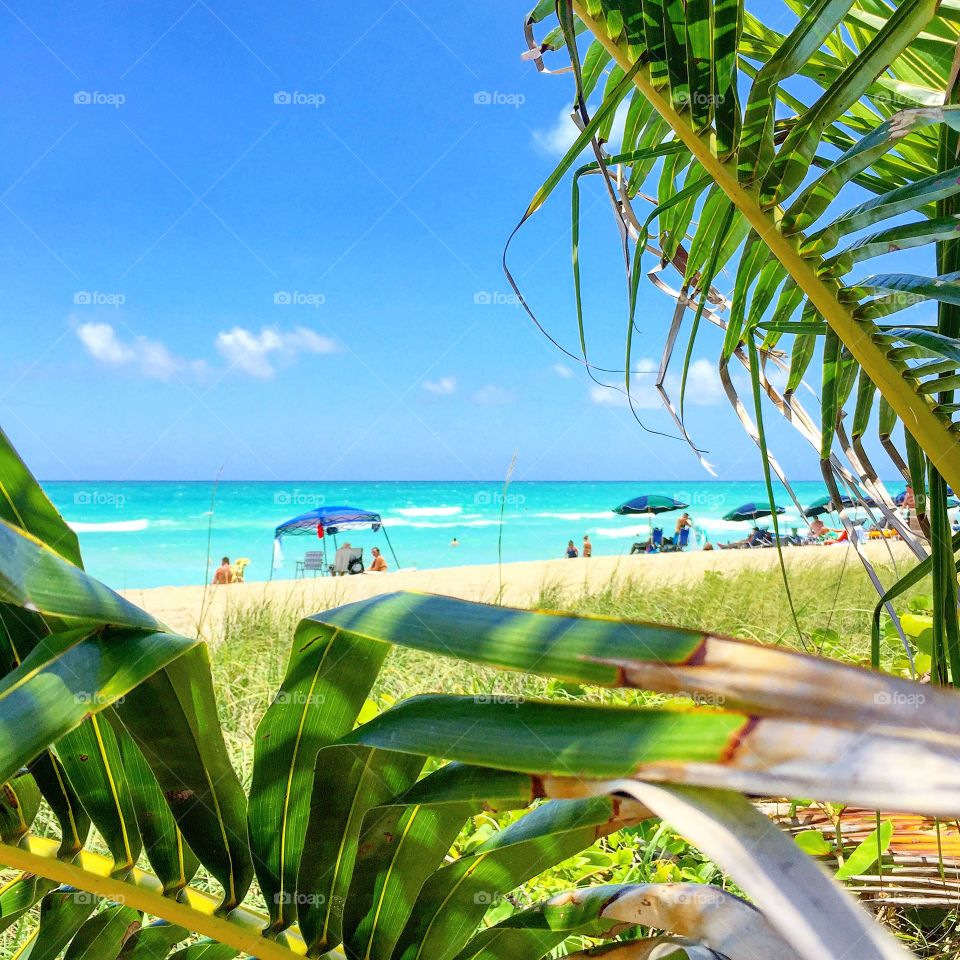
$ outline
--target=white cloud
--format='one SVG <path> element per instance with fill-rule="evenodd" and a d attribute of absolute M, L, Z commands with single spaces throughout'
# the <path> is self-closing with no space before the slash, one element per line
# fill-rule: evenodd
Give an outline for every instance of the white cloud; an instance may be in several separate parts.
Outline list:
<path fill-rule="evenodd" d="M 561 363 L 555 363 L 552 368 L 556 375 L 563 379 L 572 379 L 574 375 L 573 371 L 567 366 Z"/>
<path fill-rule="evenodd" d="M 306 328 L 299 327 L 290 332 L 284 332 L 265 326 L 258 334 L 242 327 L 237 326 L 228 331 L 220 331 L 214 344 L 231 365 L 258 379 L 269 379 L 276 373 L 276 360 L 290 362 L 300 353 L 326 354 L 336 351 L 337 343 Z"/>
<path fill-rule="evenodd" d="M 686 405 L 710 406 L 723 399 L 724 394 L 716 367 L 710 360 L 702 358 L 692 362 L 688 372 L 685 395 Z M 651 358 L 644 358 L 636 363 L 630 393 L 634 407 L 638 409 L 656 409 L 663 406 L 661 396 L 655 385 L 659 364 Z M 625 407 L 629 404 L 622 383 L 618 383 L 619 390 L 604 386 L 595 386 L 590 389 L 590 400 L 597 405 L 611 407 Z M 666 376 L 664 386 L 668 395 L 676 407 L 679 403 L 682 374 L 675 366 Z"/>
<path fill-rule="evenodd" d="M 192 368 L 199 372 L 200 365 L 187 363 L 175 357 L 162 342 L 139 336 L 126 340 L 121 339 L 111 324 L 99 322 L 89 322 L 77 325 L 76 334 L 90 355 L 100 362 L 114 366 L 136 366 L 144 376 L 154 379 L 167 380 L 181 370 Z"/>
<path fill-rule="evenodd" d="M 541 150 L 551 155 L 559 157 L 564 155 L 575 142 L 580 133 L 580 129 L 573 121 L 569 107 L 561 110 L 554 123 L 550 127 L 533 130 L 534 141 Z M 612 146 L 611 153 L 617 153 L 622 142 L 628 106 L 626 102 L 618 108 L 610 134 L 609 142 Z M 595 111 L 595 106 L 591 111 L 591 116 Z M 586 150 L 591 150 L 588 144 Z"/>
<path fill-rule="evenodd" d="M 515 394 L 511 391 L 498 385 L 488 384 L 483 387 L 474 393 L 473 398 L 474 402 L 481 405 L 490 406 L 501 406 L 511 404 L 515 399 Z"/>
<path fill-rule="evenodd" d="M 703 358 L 693 361 L 688 372 L 685 396 L 685 401 L 694 405 L 709 406 L 723 399 L 725 395 L 715 363 Z M 677 397 L 679 399 L 680 374 L 673 375 Z"/>
<path fill-rule="evenodd" d="M 80 323 L 76 328 L 76 334 L 90 356 L 102 363 L 116 367 L 131 367 L 151 379 L 168 380 L 177 375 L 186 374 L 201 377 L 207 372 L 206 361 L 184 359 L 175 355 L 160 341 L 141 336 L 122 338 L 111 324 L 100 322 Z M 286 333 L 272 328 L 263 328 L 258 334 L 241 327 L 218 333 L 215 343 L 218 351 L 234 366 L 254 377 L 267 380 L 274 375 L 276 360 L 291 361 L 300 353 L 328 353 L 337 349 L 336 342 L 302 326 Z"/>
<path fill-rule="evenodd" d="M 541 128 L 533 131 L 535 142 L 546 152 L 561 157 L 574 143 L 579 133 L 578 129 L 571 117 L 569 108 L 564 108 L 558 115 L 553 125 L 547 128 Z"/>
<path fill-rule="evenodd" d="M 658 365 L 652 358 L 642 358 L 634 366 L 630 387 L 630 395 L 635 409 L 656 409 L 663 405 L 655 386 L 655 382 Z M 598 405 L 610 407 L 628 407 L 628 400 L 622 380 L 610 386 L 595 386 L 590 389 L 590 397 L 592 402 Z"/>
<path fill-rule="evenodd" d="M 445 376 L 435 381 L 424 381 L 422 385 L 423 389 L 434 396 L 445 396 L 452 395 L 456 390 L 456 378 L 449 376 Z"/>
<path fill-rule="evenodd" d="M 610 407 L 627 407 L 627 397 L 625 393 L 611 386 L 596 385 L 591 387 L 589 393 L 591 401 L 596 405 Z"/>
<path fill-rule="evenodd" d="M 130 348 L 120 342 L 113 327 L 105 323 L 85 323 L 79 325 L 76 330 L 77 335 L 92 357 L 106 363 L 119 364 L 128 362 L 134 358 L 134 353 Z"/>

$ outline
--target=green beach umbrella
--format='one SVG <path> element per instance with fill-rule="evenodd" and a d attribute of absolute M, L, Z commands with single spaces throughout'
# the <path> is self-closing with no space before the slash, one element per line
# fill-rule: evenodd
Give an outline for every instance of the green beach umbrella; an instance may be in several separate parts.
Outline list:
<path fill-rule="evenodd" d="M 642 515 L 651 516 L 670 511 L 687 508 L 688 504 L 668 496 L 655 494 L 640 496 L 627 501 L 614 508 L 613 512 L 620 515 Z"/>
<path fill-rule="evenodd" d="M 658 514 L 686 508 L 690 505 L 665 495 L 652 494 L 639 496 L 625 502 L 614 508 L 613 512 L 619 515 L 647 516 L 650 520 L 651 533 L 652 537 L 652 517 Z"/>
<path fill-rule="evenodd" d="M 804 512 L 804 516 L 808 518 L 818 517 L 824 514 L 838 512 L 838 508 L 831 497 L 827 495 L 820 498 L 809 506 Z M 855 509 L 860 506 L 864 506 L 872 508 L 878 506 L 874 498 L 863 496 L 863 503 L 843 494 L 840 499 L 840 508 L 849 509 Z"/>
<path fill-rule="evenodd" d="M 724 515 L 723 519 L 729 521 L 741 521 L 754 520 L 773 515 L 769 505 L 760 504 L 753 502 L 748 502 L 731 511 Z M 785 508 L 779 506 L 775 506 L 775 512 L 779 515 L 785 513 Z"/>

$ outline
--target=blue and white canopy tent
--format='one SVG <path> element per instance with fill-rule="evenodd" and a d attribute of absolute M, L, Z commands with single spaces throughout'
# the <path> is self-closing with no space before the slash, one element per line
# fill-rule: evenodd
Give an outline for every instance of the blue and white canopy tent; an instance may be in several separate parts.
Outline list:
<path fill-rule="evenodd" d="M 322 540 L 328 535 L 332 537 L 335 552 L 337 548 L 337 534 L 345 530 L 360 529 L 371 529 L 373 533 L 382 532 L 395 564 L 399 569 L 399 562 L 382 521 L 380 514 L 347 506 L 323 506 L 307 512 L 281 523 L 275 530 L 272 571 L 282 566 L 283 558 L 281 543 L 282 537 L 294 535 L 313 535 Z"/>

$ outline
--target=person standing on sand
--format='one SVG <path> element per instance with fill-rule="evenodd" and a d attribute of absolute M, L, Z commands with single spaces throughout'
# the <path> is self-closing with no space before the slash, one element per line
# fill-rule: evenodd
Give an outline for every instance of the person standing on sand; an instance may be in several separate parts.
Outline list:
<path fill-rule="evenodd" d="M 230 561 L 228 557 L 223 557 L 220 565 L 216 570 L 212 582 L 214 585 L 221 584 L 230 584 L 233 580 L 233 576 L 232 569 L 230 565 Z"/>
<path fill-rule="evenodd" d="M 905 491 L 902 505 L 904 516 L 911 531 L 916 534 L 921 534 L 922 532 L 917 515 L 915 493 L 911 484 L 907 484 Z"/>
<path fill-rule="evenodd" d="M 589 535 L 584 535 L 583 539 L 582 554 L 583 558 L 590 558 L 592 555 L 592 544 L 589 538 Z"/>
<path fill-rule="evenodd" d="M 573 540 L 569 540 L 565 554 L 567 558 L 575 558 L 579 556 L 579 552 L 575 545 Z"/>

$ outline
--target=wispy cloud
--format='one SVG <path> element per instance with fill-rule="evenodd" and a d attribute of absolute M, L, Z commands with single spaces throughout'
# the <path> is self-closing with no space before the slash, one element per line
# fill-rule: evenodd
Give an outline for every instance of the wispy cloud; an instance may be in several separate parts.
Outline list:
<path fill-rule="evenodd" d="M 564 108 L 559 113 L 554 123 L 548 127 L 533 130 L 533 138 L 536 145 L 541 151 L 556 157 L 563 156 L 575 142 L 581 131 L 572 118 L 570 108 Z M 628 106 L 626 102 L 617 109 L 608 142 L 616 146 L 622 142 Z M 612 152 L 617 152 L 615 148 Z"/>
<path fill-rule="evenodd" d="M 553 372 L 559 377 L 563 379 L 572 379 L 574 375 L 573 371 L 567 366 L 561 363 L 557 363 L 552 366 Z"/>
<path fill-rule="evenodd" d="M 93 358 L 104 364 L 116 367 L 129 366 L 139 371 L 142 375 L 152 379 L 168 380 L 182 371 L 201 372 L 204 365 L 201 361 L 189 362 L 175 356 L 162 342 L 142 336 L 122 338 L 111 324 L 101 322 L 80 323 L 76 328 L 76 334 L 87 351 Z"/>
<path fill-rule="evenodd" d="M 628 403 L 626 394 L 613 386 L 595 385 L 590 388 L 589 393 L 590 398 L 593 403 L 599 406 L 612 407 L 626 407 Z M 636 396 L 635 397 L 635 406 L 639 406 Z"/>
<path fill-rule="evenodd" d="M 179 375 L 202 376 L 208 371 L 207 363 L 201 359 L 187 359 L 177 356 L 161 341 L 142 336 L 125 336 L 107 322 L 87 322 L 76 325 L 75 333 L 90 357 L 107 366 L 133 369 L 148 378 L 165 381 Z M 271 328 L 263 328 L 258 333 L 239 326 L 218 333 L 214 346 L 232 367 L 257 379 L 269 379 L 275 374 L 277 361 L 291 363 L 302 353 L 321 354 L 333 352 L 338 348 L 335 341 L 302 327 L 286 332 Z"/>
<path fill-rule="evenodd" d="M 424 381 L 422 385 L 423 389 L 428 393 L 435 396 L 448 396 L 456 393 L 457 382 L 455 378 L 451 376 L 444 376 L 435 381 Z"/>
<path fill-rule="evenodd" d="M 708 359 L 702 358 L 692 362 L 688 374 L 686 388 L 686 401 L 687 405 L 710 406 L 721 400 L 724 395 L 716 367 Z M 662 400 L 655 386 L 658 363 L 650 358 L 644 358 L 637 363 L 632 377 L 630 395 L 636 409 L 656 409 L 662 407 Z M 611 407 L 627 407 L 628 401 L 621 382 L 610 386 L 599 385 L 591 387 L 589 393 L 591 401 L 597 405 Z M 664 386 L 671 399 L 678 403 L 681 383 L 681 371 L 675 370 L 666 375 Z"/>
<path fill-rule="evenodd" d="M 476 391 L 473 395 L 473 401 L 478 404 L 488 406 L 501 406 L 508 405 L 514 402 L 516 397 L 514 392 L 498 385 L 488 384 Z"/>
<path fill-rule="evenodd" d="M 336 342 L 302 326 L 286 333 L 271 327 L 262 328 L 258 334 L 237 325 L 230 330 L 218 333 L 215 343 L 217 349 L 232 366 L 258 379 L 270 379 L 275 375 L 277 361 L 289 363 L 302 353 L 323 354 L 335 352 L 338 348 Z"/>

